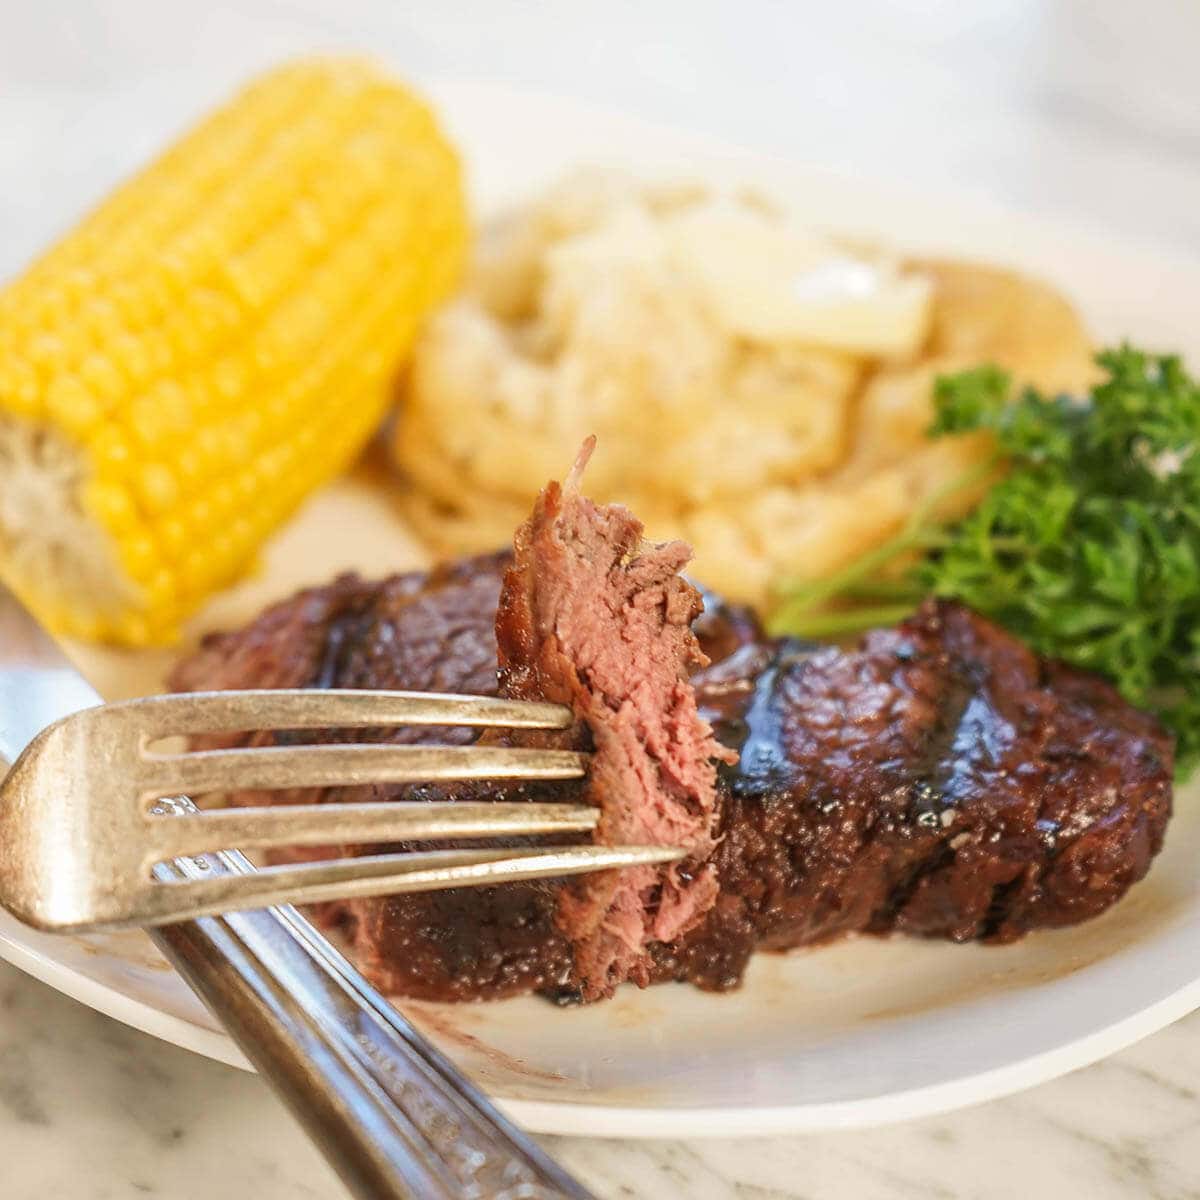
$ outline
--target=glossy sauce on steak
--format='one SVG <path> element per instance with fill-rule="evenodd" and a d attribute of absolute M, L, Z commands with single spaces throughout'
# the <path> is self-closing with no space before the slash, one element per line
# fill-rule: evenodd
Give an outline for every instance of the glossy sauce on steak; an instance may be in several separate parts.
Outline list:
<path fill-rule="evenodd" d="M 1126 704 L 1110 685 L 1094 676 L 1039 659 L 1010 635 L 957 604 L 930 602 L 898 628 L 871 632 L 856 650 L 805 647 L 793 642 L 751 643 L 694 679 L 701 705 L 721 737 L 742 750 L 738 767 L 727 775 L 721 842 L 715 857 L 722 893 L 704 925 L 674 945 L 658 947 L 656 974 L 719 989 L 735 986 L 752 952 L 817 943 L 855 931 L 1008 942 L 1035 928 L 1073 924 L 1102 912 L 1145 874 L 1162 841 L 1171 810 L 1172 747 L 1157 721 Z"/>
<path fill-rule="evenodd" d="M 957 605 L 931 603 L 898 627 L 869 634 L 852 652 L 765 638 L 751 615 L 709 597 L 693 628 L 712 664 L 692 676 L 700 709 L 741 762 L 721 770 L 719 839 L 712 857 L 720 892 L 701 924 L 674 942 L 652 944 L 653 980 L 686 980 L 714 990 L 736 986 L 751 953 L 816 943 L 855 931 L 1008 942 L 1037 927 L 1072 924 L 1105 910 L 1142 876 L 1161 846 L 1171 807 L 1172 746 L 1163 729 L 1094 676 L 1040 660 L 1003 631 Z M 349 576 L 276 605 L 240 632 L 212 636 L 174 675 L 174 687 L 324 686 L 406 688 L 493 693 L 497 690 L 494 621 L 506 556 L 496 554 L 371 584 Z M 570 942 L 554 920 L 561 884 L 543 882 L 361 901 L 325 909 L 324 918 L 343 927 L 367 973 L 385 990 L 432 999 L 478 999 L 535 991 L 568 1001 L 582 993 Z M 371 788 L 373 798 L 445 798 L 435 787 Z M 323 802 L 363 798 L 362 788 L 289 794 L 287 799 Z M 392 740 L 446 740 L 447 731 L 406 729 Z M 536 787 L 515 792 L 536 799 Z"/>

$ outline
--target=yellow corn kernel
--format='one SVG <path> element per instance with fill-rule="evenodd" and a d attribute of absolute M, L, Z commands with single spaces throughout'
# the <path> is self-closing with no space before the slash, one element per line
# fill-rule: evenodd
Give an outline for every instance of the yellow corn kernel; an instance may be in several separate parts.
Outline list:
<path fill-rule="evenodd" d="M 85 486 L 84 497 L 85 510 L 121 544 L 138 528 L 139 522 L 136 508 L 127 490 L 120 485 L 94 480 Z"/>
<path fill-rule="evenodd" d="M 138 495 L 142 508 L 154 515 L 170 514 L 179 498 L 179 489 L 173 473 L 164 463 L 152 463 L 144 464 L 140 472 L 138 482 Z"/>
<path fill-rule="evenodd" d="M 344 467 L 359 451 L 390 402 L 390 384 L 425 311 L 444 296 L 459 274 L 468 233 L 458 159 L 423 102 L 384 72 L 362 61 L 329 60 L 290 64 L 259 78 L 116 192 L 76 229 L 0 293 L 0 464 L 0 487 L 22 494 L 0 511 L 0 571 L 49 622 L 74 635 L 138 644 L 171 638 L 177 622 L 256 557 L 258 546 L 313 488 Z"/>

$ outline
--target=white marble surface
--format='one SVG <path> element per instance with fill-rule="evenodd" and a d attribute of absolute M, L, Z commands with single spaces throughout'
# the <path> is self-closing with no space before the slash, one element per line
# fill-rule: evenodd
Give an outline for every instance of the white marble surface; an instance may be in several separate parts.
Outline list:
<path fill-rule="evenodd" d="M 883 176 L 911 175 L 987 192 L 1014 206 L 1057 213 L 1143 241 L 1200 251 L 1200 8 L 1190 3 L 1113 0 L 918 0 L 834 5 L 708 2 L 497 4 L 482 0 L 394 3 L 382 0 L 252 0 L 185 5 L 140 0 L 0 0 L 0 276 L 13 268 L 87 199 L 76 180 L 101 181 L 136 161 L 149 146 L 111 138 L 111 102 L 145 85 L 165 101 L 154 119 L 164 125 L 262 63 L 301 49 L 354 45 L 385 54 L 411 74 L 483 77 L 583 97 L 787 156 Z M 1184 1200 L 1200 1194 L 1200 1017 L 1192 1017 L 1113 1059 L 1023 1095 L 960 1113 L 884 1130 L 737 1143 L 547 1141 L 600 1196 L 721 1200 L 1065 1197 L 1092 1200 Z M 127 1030 L 0 965 L 0 1196 L 5 1200 L 124 1200 L 145 1195 L 196 1200 L 337 1200 L 340 1187 L 259 1081 Z"/>
<path fill-rule="evenodd" d="M 961 1112 L 879 1130 L 736 1142 L 620 1142 L 547 1137 L 548 1147 L 604 1200 L 1011 1200 L 1015 1196 L 1064 1200 L 1191 1200 L 1200 1190 L 1200 1013 L 1103 1063 L 1016 1097 Z M 0 1195 L 6 1200 L 213 1200 L 338 1200 L 345 1193 L 260 1080 L 131 1031 L 0 964 Z"/>

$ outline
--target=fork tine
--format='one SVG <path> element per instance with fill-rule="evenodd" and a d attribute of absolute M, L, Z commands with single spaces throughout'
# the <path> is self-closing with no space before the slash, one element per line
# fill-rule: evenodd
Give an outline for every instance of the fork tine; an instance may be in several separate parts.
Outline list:
<path fill-rule="evenodd" d="M 147 797 L 235 790 L 346 786 L 361 784 L 497 779 L 572 779 L 585 774 L 588 755 L 571 751 L 482 746 L 457 747 L 378 744 L 343 744 L 290 747 L 269 747 L 144 755 L 141 784 Z"/>
<path fill-rule="evenodd" d="M 588 831 L 596 827 L 600 811 L 592 806 L 551 803 L 390 803 L 273 806 L 268 809 L 229 809 L 152 821 L 153 853 L 157 861 L 236 847 L 241 849 L 309 845 L 410 841 L 446 837 L 479 837 Z"/>
<path fill-rule="evenodd" d="M 307 903 L 466 886 L 484 886 L 525 879 L 566 876 L 596 870 L 669 862 L 685 857 L 686 851 L 676 848 L 627 846 L 617 847 L 587 846 L 515 852 L 508 850 L 440 851 L 417 854 L 387 854 L 354 859 L 264 868 L 247 874 L 213 876 L 207 879 L 150 884 L 132 919 L 139 925 L 165 924 L 240 908 L 264 907 L 284 903 Z"/>
<path fill-rule="evenodd" d="M 150 737 L 257 730 L 320 728 L 360 728 L 424 725 L 557 729 L 569 727 L 573 718 L 569 708 L 556 704 L 434 693 L 343 689 L 282 689 L 274 690 L 239 690 L 162 695 L 125 702 L 138 708 L 154 731 Z"/>

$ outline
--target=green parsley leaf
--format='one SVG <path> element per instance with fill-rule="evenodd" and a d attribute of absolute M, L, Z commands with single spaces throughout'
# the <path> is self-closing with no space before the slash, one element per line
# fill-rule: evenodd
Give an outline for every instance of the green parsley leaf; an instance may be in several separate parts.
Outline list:
<path fill-rule="evenodd" d="M 1176 736 L 1181 773 L 1200 763 L 1200 388 L 1174 356 L 1156 356 L 1125 345 L 1097 356 L 1106 376 L 1087 398 L 1047 397 L 1029 388 L 1013 397 L 1010 376 L 995 367 L 978 368 L 938 380 L 933 437 L 987 430 L 1008 470 L 965 518 L 948 526 L 938 524 L 928 503 L 890 544 L 871 552 L 829 581 L 784 591 L 772 622 L 774 630 L 808 636 L 845 634 L 881 620 L 893 620 L 927 593 L 960 601 L 1008 628 L 1038 652 L 1107 675 L 1131 703 L 1156 712 Z M 888 564 L 910 561 L 914 550 L 925 551 L 916 563 L 888 576 Z"/>

